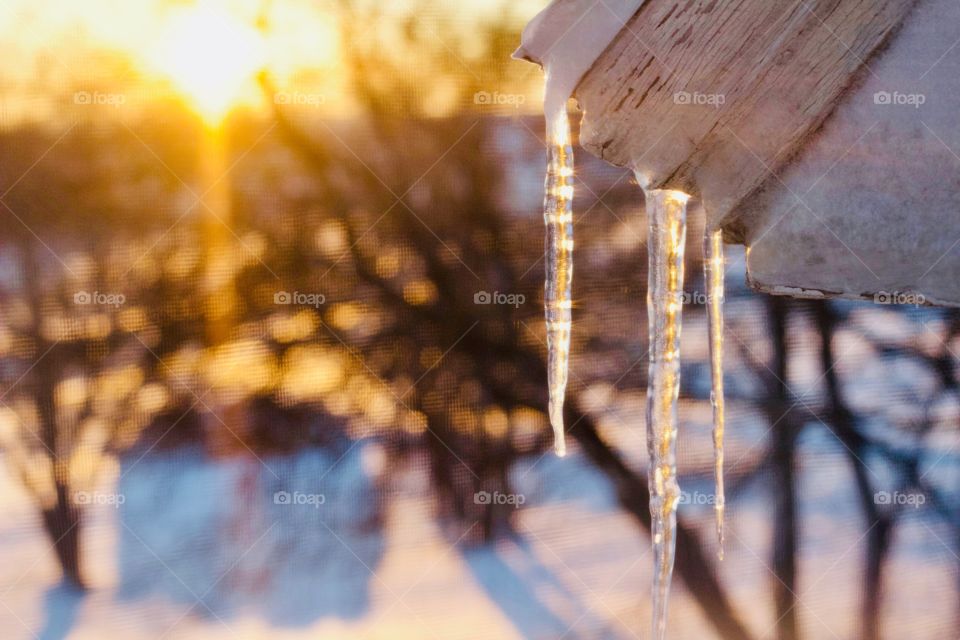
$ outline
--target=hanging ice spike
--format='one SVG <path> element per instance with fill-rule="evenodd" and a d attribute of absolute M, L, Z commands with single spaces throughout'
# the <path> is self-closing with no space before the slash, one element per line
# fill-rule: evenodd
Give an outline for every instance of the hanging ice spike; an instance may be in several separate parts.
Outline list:
<path fill-rule="evenodd" d="M 574 165 L 570 126 L 566 110 L 562 109 L 548 119 L 548 155 L 545 185 L 544 218 L 546 229 L 545 252 L 546 256 L 545 308 L 548 361 L 549 415 L 554 434 L 556 454 L 562 457 L 566 452 L 563 414 L 564 398 L 567 384 L 572 321 L 573 227 Z"/>
<path fill-rule="evenodd" d="M 687 195 L 676 191 L 655 190 L 646 192 L 649 231 L 648 242 L 649 267 L 647 300 L 648 308 L 650 358 L 647 397 L 647 444 L 649 456 L 648 475 L 654 558 L 653 611 L 653 639 L 662 640 L 666 637 L 667 611 L 674 563 L 676 531 L 676 511 L 680 496 L 677 480 L 676 451 L 680 373 L 680 343 L 682 320 Z"/>

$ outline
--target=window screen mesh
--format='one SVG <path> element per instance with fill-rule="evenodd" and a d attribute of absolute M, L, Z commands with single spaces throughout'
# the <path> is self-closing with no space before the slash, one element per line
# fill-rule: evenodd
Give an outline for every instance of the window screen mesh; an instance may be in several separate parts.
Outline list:
<path fill-rule="evenodd" d="M 631 176 L 578 152 L 574 336 L 568 407 L 571 456 L 556 460 L 546 419 L 542 272 L 543 121 L 537 113 L 540 73 L 507 57 L 537 3 L 463 4 L 412 2 L 63 3 L 51 1 L 0 7 L 0 25 L 10 53 L 0 67 L 0 495 L 0 627 L 9 638 L 648 638 L 652 565 L 646 486 L 646 224 L 641 193 Z M 702 209 L 691 209 L 679 452 L 682 490 L 680 542 L 669 623 L 670 638 L 941 638 L 957 636 L 957 362 L 960 316 L 945 310 L 852 303 L 773 300 L 746 287 L 742 251 L 729 249 L 727 306 L 728 540 L 722 563 L 714 539 L 709 374 L 701 265 Z"/>

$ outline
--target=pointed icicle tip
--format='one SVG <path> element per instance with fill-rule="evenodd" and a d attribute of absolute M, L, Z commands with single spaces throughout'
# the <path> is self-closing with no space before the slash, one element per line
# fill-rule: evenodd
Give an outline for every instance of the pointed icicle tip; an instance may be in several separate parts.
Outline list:
<path fill-rule="evenodd" d="M 561 458 L 565 457 L 567 452 L 565 438 L 565 433 L 563 417 L 563 405 L 559 403 L 551 403 L 550 410 L 550 421 L 553 429 L 555 440 L 554 447 L 556 455 Z"/>

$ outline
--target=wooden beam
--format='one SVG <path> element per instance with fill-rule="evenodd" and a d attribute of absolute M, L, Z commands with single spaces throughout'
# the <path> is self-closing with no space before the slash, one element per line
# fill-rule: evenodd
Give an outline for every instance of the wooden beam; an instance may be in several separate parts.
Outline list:
<path fill-rule="evenodd" d="M 872 55 L 880 49 L 917 3 L 911 0 L 648 0 L 582 79 L 575 95 L 586 114 L 581 129 L 581 144 L 592 153 L 613 164 L 637 169 L 646 188 L 667 188 L 685 191 L 702 199 L 714 224 L 726 223 L 725 217 L 797 152 L 805 140 L 822 124 L 848 89 L 855 84 Z"/>

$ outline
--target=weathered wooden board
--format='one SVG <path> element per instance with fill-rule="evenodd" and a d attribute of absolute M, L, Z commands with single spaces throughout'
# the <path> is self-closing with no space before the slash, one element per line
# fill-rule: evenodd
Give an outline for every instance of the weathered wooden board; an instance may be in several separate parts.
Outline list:
<path fill-rule="evenodd" d="M 960 4 L 954 0 L 922 0 L 884 50 L 871 59 L 865 78 L 843 97 L 823 127 L 805 141 L 798 153 L 730 214 L 735 233 L 748 248 L 747 265 L 753 287 L 773 293 L 869 298 L 884 304 L 932 304 L 960 306 L 960 56 Z"/>
<path fill-rule="evenodd" d="M 575 94 L 585 113 L 581 131 L 581 145 L 611 163 L 637 169 L 649 188 L 675 188 L 702 198 L 714 223 L 722 220 L 749 194 L 788 159 L 833 110 L 842 94 L 856 81 L 865 63 L 902 22 L 916 3 L 912 0 L 648 0 L 584 77 Z"/>
<path fill-rule="evenodd" d="M 723 226 L 727 240 L 746 244 L 748 276 L 753 287 L 775 294 L 875 299 L 879 302 L 960 305 L 960 81 L 960 4 L 954 0 L 648 0 L 580 82 L 576 95 L 585 112 L 580 141 L 586 149 L 615 164 L 637 169 L 645 187 L 681 189 L 701 198 L 713 223 Z"/>

